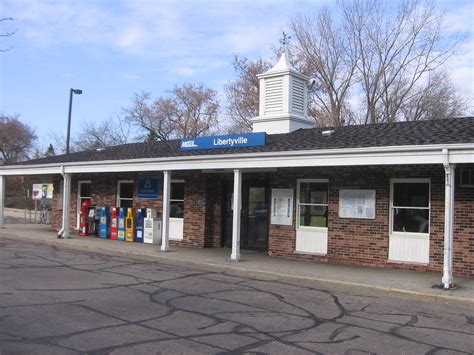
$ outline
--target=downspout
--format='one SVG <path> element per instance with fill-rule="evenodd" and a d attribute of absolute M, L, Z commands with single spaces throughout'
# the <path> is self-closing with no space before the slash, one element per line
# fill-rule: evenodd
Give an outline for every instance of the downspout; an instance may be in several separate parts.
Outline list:
<path fill-rule="evenodd" d="M 65 180 L 64 167 L 62 164 L 60 173 L 63 178 L 63 200 L 64 202 L 65 184 Z M 64 232 L 64 219 L 62 216 L 61 221 L 61 229 L 58 231 L 57 238 L 61 238 Z M 64 206 L 64 203 L 63 204 Z M 64 214 L 64 211 L 63 212 Z"/>
<path fill-rule="evenodd" d="M 454 287 L 452 272 L 453 256 L 453 236 L 454 204 L 455 167 L 455 165 L 449 163 L 449 154 L 448 149 L 442 149 L 443 159 L 443 164 L 445 172 L 445 209 L 444 232 L 444 254 L 443 271 L 442 282 L 444 289 L 449 289 Z"/>

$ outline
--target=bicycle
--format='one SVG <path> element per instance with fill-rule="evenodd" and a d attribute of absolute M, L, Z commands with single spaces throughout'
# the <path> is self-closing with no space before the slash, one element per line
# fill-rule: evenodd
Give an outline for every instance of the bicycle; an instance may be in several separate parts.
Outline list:
<path fill-rule="evenodd" d="M 45 224 L 50 225 L 51 223 L 51 210 L 50 210 L 45 206 L 43 206 L 43 208 L 40 213 L 40 219 L 39 223 L 41 224 Z"/>

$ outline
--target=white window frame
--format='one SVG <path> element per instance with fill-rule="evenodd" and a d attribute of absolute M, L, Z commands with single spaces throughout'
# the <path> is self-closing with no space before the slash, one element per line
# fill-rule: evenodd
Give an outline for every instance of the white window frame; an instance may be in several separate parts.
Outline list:
<path fill-rule="evenodd" d="M 117 207 L 121 207 L 120 203 L 122 199 L 123 200 L 131 200 L 133 204 L 134 197 L 133 199 L 133 193 L 132 194 L 132 198 L 121 198 L 120 195 L 120 184 L 125 183 L 130 183 L 134 184 L 134 180 L 118 180 L 117 183 L 117 188 L 116 201 L 116 205 Z M 133 189 L 131 190 L 133 191 Z"/>
<path fill-rule="evenodd" d="M 390 192 L 389 231 L 389 235 L 396 235 L 407 236 L 411 235 L 416 236 L 430 236 L 431 212 L 431 178 L 395 178 L 390 180 Z M 428 207 L 426 207 L 397 206 L 397 208 L 422 209 L 420 210 L 428 209 L 428 217 L 429 215 L 428 224 L 428 233 L 412 232 L 402 232 L 393 230 L 393 223 L 394 219 L 393 215 L 394 209 L 393 203 L 394 193 L 394 183 L 428 183 L 429 190 L 428 203 Z"/>
<path fill-rule="evenodd" d="M 297 212 L 296 219 L 296 230 L 305 230 L 312 231 L 316 230 L 323 231 L 327 231 L 329 226 L 323 227 L 300 226 L 300 205 L 323 206 L 329 208 L 329 179 L 318 179 L 306 178 L 304 179 L 297 179 L 297 188 L 296 211 Z M 324 183 L 328 184 L 327 199 L 327 204 L 300 203 L 300 187 L 301 183 Z M 328 213 L 327 224 L 329 224 L 329 215 Z"/>
<path fill-rule="evenodd" d="M 85 198 L 92 200 L 91 196 L 81 196 L 80 193 L 81 189 L 81 185 L 87 183 L 91 184 L 92 183 L 91 180 L 79 180 L 78 183 L 76 207 L 77 208 L 76 219 L 76 230 L 78 230 L 80 226 L 80 218 L 81 204 L 81 200 Z"/>
<path fill-rule="evenodd" d="M 474 183 L 470 184 L 467 184 L 463 183 L 462 176 L 463 176 L 463 172 L 467 170 L 468 171 L 469 171 L 470 176 L 470 180 L 474 182 L 474 166 L 473 168 L 467 167 L 460 169 L 460 185 L 461 187 L 474 188 Z"/>
<path fill-rule="evenodd" d="M 182 183 L 184 186 L 185 180 L 183 179 L 172 179 L 170 182 L 170 195 L 171 197 L 171 184 L 176 183 Z M 170 198 L 170 204 L 171 206 L 171 202 L 183 202 L 183 208 L 184 206 L 184 195 L 182 200 L 178 199 L 172 199 Z M 183 211 L 183 218 L 179 218 L 171 217 L 169 218 L 180 219 L 184 219 L 184 209 Z"/>

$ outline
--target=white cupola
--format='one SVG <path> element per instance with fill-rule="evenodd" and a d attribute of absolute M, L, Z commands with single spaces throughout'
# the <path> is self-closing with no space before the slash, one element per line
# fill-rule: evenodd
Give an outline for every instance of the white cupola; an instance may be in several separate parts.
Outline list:
<path fill-rule="evenodd" d="M 284 133 L 288 133 L 301 128 L 310 128 L 314 127 L 314 120 L 310 119 L 307 114 L 308 102 L 308 89 L 307 85 L 309 78 L 296 70 L 289 61 L 285 50 L 276 65 L 266 72 L 258 75 L 260 92 L 259 97 L 259 116 L 255 117 L 251 119 L 253 132 L 265 132 L 269 134 Z"/>

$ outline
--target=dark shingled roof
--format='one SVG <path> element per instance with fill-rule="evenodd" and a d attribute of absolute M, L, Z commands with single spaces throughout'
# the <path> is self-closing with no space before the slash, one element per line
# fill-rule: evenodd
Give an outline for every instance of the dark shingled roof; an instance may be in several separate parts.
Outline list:
<path fill-rule="evenodd" d="M 166 142 L 136 143 L 114 146 L 101 151 L 93 150 L 72 153 L 68 155 L 60 155 L 16 163 L 21 165 L 95 161 L 187 156 L 271 152 L 348 148 L 419 145 L 469 143 L 474 143 L 474 117 L 426 121 L 404 122 L 336 127 L 334 133 L 329 136 L 323 136 L 321 132 L 332 128 L 300 129 L 290 133 L 267 135 L 266 145 L 260 147 L 213 149 L 189 151 L 180 151 L 180 140 L 174 140 Z"/>

